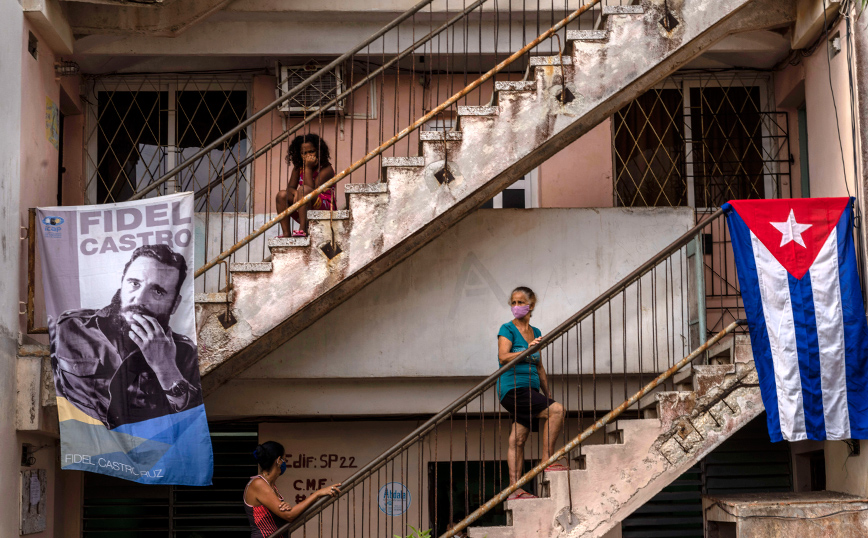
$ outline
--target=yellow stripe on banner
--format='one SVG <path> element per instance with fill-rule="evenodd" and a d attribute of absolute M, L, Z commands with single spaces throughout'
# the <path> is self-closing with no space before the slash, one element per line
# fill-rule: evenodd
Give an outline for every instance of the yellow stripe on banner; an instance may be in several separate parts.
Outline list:
<path fill-rule="evenodd" d="M 58 410 L 59 422 L 63 422 L 69 420 L 73 420 L 87 424 L 98 425 L 104 425 L 101 421 L 90 416 L 81 411 L 73 404 L 65 398 L 60 396 L 56 397 Z"/>

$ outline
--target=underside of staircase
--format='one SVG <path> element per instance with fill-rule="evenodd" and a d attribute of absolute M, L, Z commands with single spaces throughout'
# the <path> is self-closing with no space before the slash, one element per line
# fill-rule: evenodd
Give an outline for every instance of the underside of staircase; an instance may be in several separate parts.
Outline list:
<path fill-rule="evenodd" d="M 740 335 L 730 339 L 729 363 L 694 367 L 688 380 L 683 380 L 692 390 L 655 392 L 646 403 L 640 402 L 648 419 L 622 420 L 606 426 L 609 443 L 582 447 L 582 469 L 542 474 L 541 481 L 543 497 L 506 501 L 508 526 L 499 527 L 470 527 L 470 538 L 557 538 L 570 537 L 599 538 L 604 536 L 622 521 L 764 410 L 748 338 Z"/>
<path fill-rule="evenodd" d="M 532 57 L 532 80 L 516 82 L 497 82 L 494 106 L 458 107 L 459 130 L 448 132 L 420 132 L 420 156 L 383 158 L 384 182 L 371 184 L 347 184 L 348 209 L 334 212 L 309 211 L 310 238 L 270 239 L 271 261 L 232 264 L 232 291 L 197 297 L 197 307 L 200 369 L 206 394 L 246 369 L 450 227 L 486 201 L 553 155 L 719 40 L 731 34 L 789 24 L 795 18 L 792 2 L 776 0 L 721 0 L 697 2 L 644 0 L 641 5 L 605 8 L 602 30 L 570 32 L 562 56 Z M 235 323 L 225 328 L 224 324 L 228 301 Z M 438 180 L 445 165 L 452 176 L 449 181 Z M 330 247 L 337 244 L 337 255 Z"/>

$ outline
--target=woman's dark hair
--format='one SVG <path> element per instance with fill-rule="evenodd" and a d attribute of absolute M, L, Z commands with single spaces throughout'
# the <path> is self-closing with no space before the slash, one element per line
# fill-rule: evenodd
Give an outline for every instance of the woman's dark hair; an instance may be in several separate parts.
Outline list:
<path fill-rule="evenodd" d="M 510 295 L 510 301 L 513 293 L 519 292 L 524 293 L 527 297 L 532 303 L 536 303 L 537 298 L 533 290 L 528 287 L 523 286 L 519 286 L 512 291 Z"/>
<path fill-rule="evenodd" d="M 287 157 L 287 162 L 297 168 L 301 168 L 303 164 L 301 153 L 301 146 L 305 143 L 311 143 L 318 151 L 318 166 L 322 168 L 330 164 L 330 151 L 328 145 L 317 134 L 311 133 L 296 136 L 289 145 Z"/>
<path fill-rule="evenodd" d="M 274 441 L 268 441 L 257 446 L 253 453 L 254 458 L 260 467 L 264 470 L 271 469 L 277 459 L 285 455 L 285 450 L 282 444 Z"/>

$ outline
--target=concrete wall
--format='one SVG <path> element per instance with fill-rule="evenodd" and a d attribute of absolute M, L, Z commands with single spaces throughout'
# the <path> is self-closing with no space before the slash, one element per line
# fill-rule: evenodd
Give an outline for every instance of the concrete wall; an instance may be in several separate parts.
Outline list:
<path fill-rule="evenodd" d="M 26 55 L 26 35 L 21 6 L 16 2 L 1 2 L 0 7 L 0 64 L 4 73 L 0 80 L 0 151 L 0 246 L 0 269 L 5 277 L 0 280 L 0 302 L 4 307 L 0 312 L 0 455 L 0 482 L 6 489 L 6 501 L 0 504 L 0 538 L 18 537 L 19 504 L 17 497 L 19 479 L 19 462 L 15 455 L 21 452 L 16 439 L 15 420 L 16 378 L 15 371 L 19 322 L 16 309 L 19 298 L 18 274 L 19 270 L 19 213 L 21 162 L 20 150 L 21 146 L 22 50 Z"/>
<path fill-rule="evenodd" d="M 810 187 L 812 197 L 848 196 L 848 192 L 855 195 L 855 179 L 853 145 L 846 49 L 829 61 L 825 43 L 821 43 L 815 54 L 803 59 L 805 74 L 805 93 L 808 131 Z M 830 36 L 838 32 L 845 37 L 846 29 L 842 22 L 829 31 Z M 829 64 L 831 64 L 831 80 L 837 107 L 838 128 L 830 87 Z"/>
<path fill-rule="evenodd" d="M 21 7 L 12 3 L 14 14 L 5 12 L 0 15 L 4 25 L 15 23 L 11 28 L 0 30 L 1 35 L 15 38 L 15 43 L 2 46 L 4 55 L 16 54 L 15 60 L 2 61 L 4 75 L 0 84 L 14 84 L 14 91 L 4 88 L 3 104 L 11 103 L 17 115 L 15 125 L 2 125 L 2 132 L 14 134 L 3 142 L 3 152 L 13 148 L 16 154 L 14 172 L 3 174 L 5 218 L 10 221 L 3 227 L 4 283 L 10 295 L 5 302 L 3 329 L 7 330 L 5 317 L 9 317 L 8 336 L 4 336 L 4 348 L 8 339 L 10 357 L 1 362 L 14 370 L 10 373 L 0 373 L 3 383 L 14 383 L 18 339 L 45 341 L 45 336 L 26 335 L 26 316 L 18 314 L 18 301 L 27 299 L 27 264 L 26 241 L 18 241 L 19 227 L 28 225 L 28 208 L 57 205 L 57 195 L 60 146 L 56 147 L 47 134 L 47 113 L 49 102 L 61 112 L 74 118 L 81 110 L 77 78 L 63 80 L 56 78 L 54 65 L 57 58 L 35 26 L 19 15 Z M 28 536 L 41 537 L 56 536 L 56 531 L 71 532 L 78 528 L 78 499 L 75 500 L 71 518 L 65 519 L 66 510 L 61 508 L 68 500 L 62 493 L 65 479 L 72 479 L 75 473 L 60 472 L 57 462 L 55 435 L 32 432 L 15 432 L 15 409 L 3 413 L 0 421 L 11 420 L 8 431 L 4 423 L 0 437 L 4 445 L 0 451 L 6 457 L 2 465 L 13 465 L 15 476 L 10 479 L 0 470 L 0 484 L 19 484 L 21 443 L 32 444 L 38 451 L 33 469 L 45 469 L 47 477 L 46 496 L 46 531 Z M 65 190 L 64 200 L 68 203 L 80 202 L 82 190 L 75 185 L 80 182 L 81 125 L 74 120 L 66 124 L 73 134 L 62 141 L 72 169 L 64 178 Z M 0 536 L 18 536 L 20 503 L 16 500 L 7 504 L 14 514 L 0 514 Z M 41 279 L 36 274 L 36 325 L 44 325 Z M 26 48 L 30 31 L 38 39 L 37 57 L 33 58 Z M 0 389 L 3 398 L 15 395 L 15 390 Z M 7 431 L 11 436 L 11 446 L 5 446 Z"/>
<path fill-rule="evenodd" d="M 438 411 L 442 404 L 497 368 L 495 335 L 500 324 L 511 319 L 506 303 L 509 290 L 523 284 L 536 290 L 540 302 L 532 323 L 546 333 L 684 232 L 694 222 L 691 209 L 549 210 L 479 210 L 451 229 L 214 394 L 207 403 L 211 416 L 309 414 L 319 401 L 328 408 L 313 413 L 358 414 L 387 411 L 376 406 L 393 404 L 397 400 L 373 397 L 388 384 L 403 394 L 414 393 L 418 396 L 409 406 L 419 412 Z M 680 353 L 684 322 L 672 311 L 670 335 L 679 341 L 678 348 L 660 338 L 657 346 L 671 346 L 673 353 Z M 598 352 L 607 333 L 604 320 L 597 320 Z M 621 335 L 619 305 L 613 305 L 614 334 Z M 643 361 L 652 356 L 650 335 L 643 340 Z M 628 350 L 628 371 L 636 371 L 638 363 L 635 353 Z M 585 351 L 582 360 L 584 371 L 590 371 L 591 351 Z M 571 375 L 577 372 L 574 347 L 568 361 Z M 615 358 L 621 356 L 620 335 L 612 346 Z M 651 332 L 651 315 L 645 315 L 642 327 Z M 587 326 L 583 344 L 590 347 L 591 333 Z M 614 360 L 614 371 L 623 371 L 621 359 Z M 635 314 L 627 312 L 628 323 L 635 323 Z M 627 326 L 628 334 L 636 335 L 636 326 Z M 328 395 L 352 394 L 331 400 Z M 651 308 L 646 295 L 642 305 Z M 399 414 L 409 408 L 391 410 Z"/>
<path fill-rule="evenodd" d="M 614 202 L 613 193 L 612 133 L 611 119 L 607 119 L 585 135 L 555 155 L 540 166 L 540 206 L 556 208 L 577 207 L 612 207 Z"/>

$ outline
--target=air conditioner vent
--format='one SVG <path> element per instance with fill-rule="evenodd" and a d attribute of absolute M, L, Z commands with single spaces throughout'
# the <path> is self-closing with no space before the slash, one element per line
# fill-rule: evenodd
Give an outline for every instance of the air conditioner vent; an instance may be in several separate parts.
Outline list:
<path fill-rule="evenodd" d="M 313 112 L 329 102 L 340 93 L 344 91 L 341 69 L 338 67 L 322 76 L 304 89 L 299 93 L 280 105 L 279 110 L 284 113 L 295 114 L 301 114 Z M 279 66 L 280 78 L 280 93 L 284 95 L 319 70 L 319 66 L 311 64 L 300 66 Z M 338 113 L 343 113 L 344 99 L 328 108 L 327 112 Z"/>

